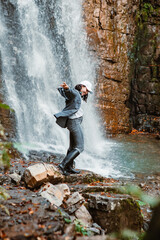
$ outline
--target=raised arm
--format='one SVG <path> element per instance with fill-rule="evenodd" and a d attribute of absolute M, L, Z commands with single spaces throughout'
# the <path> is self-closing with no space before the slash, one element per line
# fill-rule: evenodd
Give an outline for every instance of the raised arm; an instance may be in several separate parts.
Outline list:
<path fill-rule="evenodd" d="M 68 88 L 70 87 L 64 82 L 62 82 L 64 83 L 60 85 L 61 87 L 62 88 L 58 88 L 58 89 L 62 96 L 67 98 L 70 99 L 74 98 L 76 96 L 77 92 L 75 89 Z"/>
<path fill-rule="evenodd" d="M 69 87 L 66 83 L 67 82 L 62 82 L 64 83 L 60 85 L 62 88 L 66 90 L 70 88 Z"/>

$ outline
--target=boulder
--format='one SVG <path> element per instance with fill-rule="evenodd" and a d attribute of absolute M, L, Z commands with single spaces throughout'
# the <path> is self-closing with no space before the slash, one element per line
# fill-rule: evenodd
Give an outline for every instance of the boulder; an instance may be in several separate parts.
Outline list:
<path fill-rule="evenodd" d="M 107 233 L 113 232 L 117 232 L 123 229 L 127 228 L 132 230 L 139 231 L 141 230 L 143 224 L 143 220 L 140 209 L 139 205 L 129 196 L 127 195 L 118 195 L 118 194 L 111 197 L 103 196 L 102 196 L 98 194 L 85 194 L 85 196 L 88 200 L 88 205 L 89 209 L 88 209 L 94 221 L 95 222 L 99 224 Z"/>
<path fill-rule="evenodd" d="M 85 226 L 91 226 L 92 222 L 92 217 L 84 205 L 82 205 L 75 213 L 76 218 L 80 220 L 84 223 Z"/>
<path fill-rule="evenodd" d="M 29 188 L 33 188 L 41 185 L 46 182 L 50 182 L 54 184 L 56 184 L 62 182 L 64 177 L 63 176 L 56 167 L 50 164 L 40 163 L 33 165 L 27 168 L 24 173 L 23 178 L 25 182 Z"/>
<path fill-rule="evenodd" d="M 40 193 L 42 197 L 46 198 L 50 203 L 55 205 L 58 206 L 58 207 L 62 205 L 64 199 L 70 195 L 70 191 L 68 186 L 65 184 L 54 185 L 50 183 L 46 183 L 45 186 L 43 186 L 39 192 Z"/>

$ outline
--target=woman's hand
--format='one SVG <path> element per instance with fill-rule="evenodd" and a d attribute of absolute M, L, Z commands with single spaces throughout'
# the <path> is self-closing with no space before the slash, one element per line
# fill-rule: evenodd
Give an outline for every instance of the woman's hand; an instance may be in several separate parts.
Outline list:
<path fill-rule="evenodd" d="M 61 87 L 65 89 L 69 89 L 69 87 L 64 81 L 63 84 L 60 85 Z"/>

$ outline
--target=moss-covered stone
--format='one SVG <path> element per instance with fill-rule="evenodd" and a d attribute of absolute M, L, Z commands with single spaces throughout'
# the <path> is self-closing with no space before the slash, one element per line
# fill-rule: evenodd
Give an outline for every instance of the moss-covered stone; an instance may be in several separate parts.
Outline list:
<path fill-rule="evenodd" d="M 98 223 L 107 233 L 113 232 L 118 232 L 121 230 L 126 228 L 131 229 L 136 231 L 140 231 L 142 226 L 143 220 L 140 209 L 139 204 L 130 197 L 126 195 L 117 195 L 113 197 L 101 196 L 99 195 L 89 194 L 85 196 L 88 198 L 88 203 L 89 211 L 92 216 L 94 221 Z"/>

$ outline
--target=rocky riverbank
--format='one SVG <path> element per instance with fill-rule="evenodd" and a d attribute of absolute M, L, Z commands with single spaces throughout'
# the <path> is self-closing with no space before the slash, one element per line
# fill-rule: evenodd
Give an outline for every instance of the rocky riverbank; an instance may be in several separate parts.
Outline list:
<path fill-rule="evenodd" d="M 53 163 L 54 160 L 50 157 L 44 161 L 34 160 L 28 161 L 23 158 L 12 160 L 10 170 L 5 174 L 0 174 L 0 185 L 5 188 L 10 197 L 5 201 L 1 203 L 8 209 L 9 214 L 6 213 L 5 209 L 1 209 L 0 218 L 1 239 L 85 239 L 84 236 L 89 235 L 87 239 L 110 239 L 108 234 L 120 231 L 127 228 L 138 232 L 147 230 L 152 213 L 149 205 L 141 201 L 136 195 L 132 196 L 125 192 L 122 193 L 122 188 L 129 186 L 133 184 L 139 185 L 143 192 L 148 193 L 154 197 L 159 196 L 160 184 L 160 176 L 155 176 L 151 179 L 140 176 L 133 180 L 118 180 L 110 178 L 106 178 L 88 171 L 81 171 L 81 174 L 63 177 L 56 167 L 57 164 Z M 115 237 L 113 239 L 120 239 Z"/>

